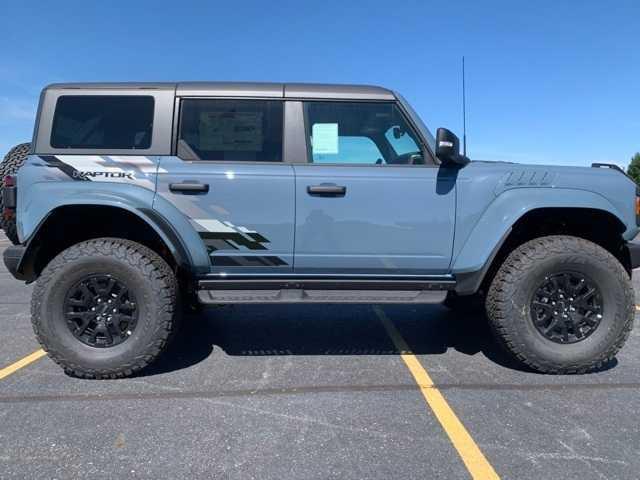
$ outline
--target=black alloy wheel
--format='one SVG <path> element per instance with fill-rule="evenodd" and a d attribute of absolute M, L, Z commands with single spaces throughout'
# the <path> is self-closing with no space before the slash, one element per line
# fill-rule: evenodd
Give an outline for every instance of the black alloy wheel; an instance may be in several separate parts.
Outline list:
<path fill-rule="evenodd" d="M 101 348 L 113 347 L 120 344 L 128 339 L 136 328 L 138 315 L 136 302 L 133 294 L 123 282 L 110 275 L 90 275 L 78 282 L 68 291 L 64 304 L 63 309 L 67 325 L 74 337 L 86 345 Z"/>
<path fill-rule="evenodd" d="M 560 344 L 570 344 L 582 341 L 591 335 L 598 327 L 602 318 L 603 310 L 603 302 L 601 292 L 595 283 L 584 275 L 576 272 L 564 272 L 548 276 L 535 291 L 531 303 L 531 317 L 538 331 L 547 339 Z"/>

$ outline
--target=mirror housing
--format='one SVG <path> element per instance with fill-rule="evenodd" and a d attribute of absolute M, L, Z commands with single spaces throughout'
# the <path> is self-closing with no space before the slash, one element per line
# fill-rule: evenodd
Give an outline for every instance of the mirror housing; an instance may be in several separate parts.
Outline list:
<path fill-rule="evenodd" d="M 394 138 L 397 139 L 398 139 L 402 138 L 405 134 L 406 132 L 402 130 L 399 126 L 395 126 L 392 130 Z"/>
<path fill-rule="evenodd" d="M 471 160 L 465 156 L 460 154 L 460 142 L 457 136 L 449 130 L 445 128 L 438 128 L 436 136 L 436 155 L 443 165 L 451 165 L 464 166 Z"/>

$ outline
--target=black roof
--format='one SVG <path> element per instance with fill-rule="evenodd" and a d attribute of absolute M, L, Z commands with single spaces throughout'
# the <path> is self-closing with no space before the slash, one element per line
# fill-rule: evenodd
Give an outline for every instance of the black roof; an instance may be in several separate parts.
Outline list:
<path fill-rule="evenodd" d="M 171 83 L 108 82 L 104 83 L 61 83 L 49 85 L 45 89 L 54 90 L 72 89 L 81 90 L 175 90 L 177 95 L 184 96 L 272 97 L 277 98 L 316 98 L 378 100 L 393 100 L 395 97 L 392 91 L 383 87 L 363 85 L 317 84 L 293 83 L 231 82 L 179 82 Z"/>

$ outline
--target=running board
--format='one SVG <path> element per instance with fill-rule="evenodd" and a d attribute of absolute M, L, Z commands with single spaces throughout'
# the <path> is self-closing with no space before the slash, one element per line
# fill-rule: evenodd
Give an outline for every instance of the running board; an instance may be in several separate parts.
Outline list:
<path fill-rule="evenodd" d="M 416 304 L 424 304 L 441 303 L 446 298 L 447 290 L 420 290 L 416 291 L 388 290 L 319 290 L 293 289 L 267 290 L 261 289 L 259 290 L 198 290 L 198 298 L 201 304 L 243 304 L 258 303 L 262 304 L 273 303 L 344 303 L 355 304 L 359 303 L 374 304 L 386 304 L 390 303 L 403 304 L 409 303 Z"/>
<path fill-rule="evenodd" d="M 430 303 L 441 303 L 445 298 L 448 290 L 455 288 L 456 282 L 452 277 L 384 277 L 378 278 L 364 277 L 325 278 L 296 276 L 298 277 L 265 278 L 247 277 L 207 278 L 199 281 L 198 300 L 203 304 L 287 303 L 396 303 L 400 304 L 411 303 L 419 304 Z"/>

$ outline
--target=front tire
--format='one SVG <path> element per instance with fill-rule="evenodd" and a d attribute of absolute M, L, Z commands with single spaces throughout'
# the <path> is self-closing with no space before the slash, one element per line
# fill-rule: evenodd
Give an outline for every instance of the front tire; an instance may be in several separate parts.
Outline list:
<path fill-rule="evenodd" d="M 43 271 L 34 288 L 31 307 L 33 327 L 38 339 L 51 358 L 70 375 L 85 378 L 115 378 L 129 376 L 153 362 L 165 348 L 175 327 L 177 285 L 174 273 L 163 259 L 146 247 L 128 240 L 109 238 L 101 238 L 80 243 L 68 248 L 55 257 Z"/>
<path fill-rule="evenodd" d="M 486 305 L 489 321 L 498 341 L 523 364 L 539 372 L 554 374 L 583 373 L 598 369 L 613 359 L 631 333 L 634 317 L 634 292 L 629 276 L 619 261 L 607 251 L 593 242 L 571 236 L 548 236 L 532 240 L 515 249 L 503 263 L 493 280 L 488 292 Z"/>

